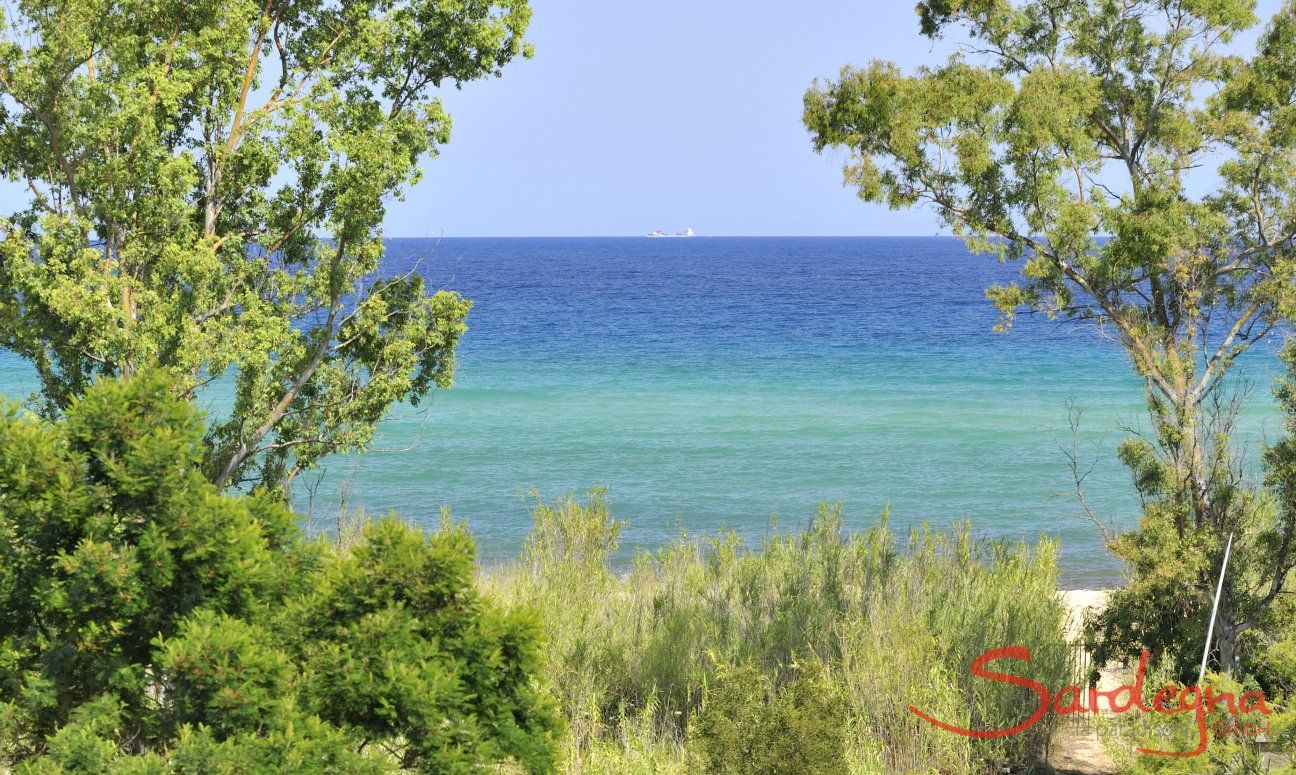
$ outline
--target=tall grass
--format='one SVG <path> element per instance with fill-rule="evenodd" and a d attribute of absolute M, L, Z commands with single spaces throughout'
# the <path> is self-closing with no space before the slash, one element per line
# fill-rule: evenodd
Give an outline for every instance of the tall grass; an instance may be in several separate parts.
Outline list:
<path fill-rule="evenodd" d="M 1031 691 L 970 677 L 970 661 L 988 649 L 1010 645 L 1028 646 L 1034 659 L 1005 668 L 1055 689 L 1075 681 L 1063 632 L 1064 608 L 1056 596 L 1056 546 L 1045 540 L 1031 552 L 1026 546 L 973 541 L 965 528 L 947 534 L 924 529 L 897 541 L 883 518 L 868 531 L 844 533 L 840 508 L 823 507 L 804 532 L 775 534 L 751 547 L 732 532 L 710 537 L 681 536 L 660 551 L 637 553 L 628 572 L 617 574 L 611 564 L 623 523 L 611 517 L 605 491 L 597 490 L 582 502 L 570 497 L 533 508 L 534 526 L 521 559 L 484 577 L 483 585 L 508 603 L 530 605 L 540 612 L 548 637 L 546 676 L 568 720 L 566 767 L 571 772 L 684 772 L 698 769 L 690 754 L 690 728 L 719 677 L 732 668 L 756 669 L 772 687 L 787 685 L 812 666 L 845 692 L 847 712 L 838 722 L 848 729 L 846 758 L 853 772 L 987 773 L 1003 763 L 1026 763 L 1041 757 L 1052 729 L 1049 717 L 1024 734 L 980 742 L 936 729 L 907 711 L 910 705 L 962 728 L 1001 729 L 1029 717 L 1039 699 Z"/>

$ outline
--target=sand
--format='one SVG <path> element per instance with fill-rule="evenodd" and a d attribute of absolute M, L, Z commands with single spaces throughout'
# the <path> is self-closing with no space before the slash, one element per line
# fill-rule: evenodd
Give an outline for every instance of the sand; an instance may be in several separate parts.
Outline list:
<path fill-rule="evenodd" d="M 1058 730 L 1051 743 L 1048 763 L 1059 775 L 1107 775 L 1115 772 L 1116 766 L 1090 725 L 1085 723 L 1064 723 Z M 1066 633 L 1069 640 L 1076 643 L 1081 636 L 1085 616 L 1104 609 L 1109 594 L 1109 590 L 1064 590 L 1061 595 L 1069 610 Z M 1100 672 L 1098 687 L 1100 691 L 1113 688 L 1121 682 L 1115 670 L 1105 669 Z"/>

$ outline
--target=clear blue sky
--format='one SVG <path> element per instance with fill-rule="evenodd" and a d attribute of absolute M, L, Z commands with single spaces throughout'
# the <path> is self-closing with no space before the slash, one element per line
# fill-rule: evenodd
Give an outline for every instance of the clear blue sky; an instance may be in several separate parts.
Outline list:
<path fill-rule="evenodd" d="M 603 0 L 535 0 L 530 38 L 537 49 L 534 59 L 512 64 L 497 81 L 472 83 L 443 97 L 454 119 L 454 136 L 439 158 L 426 163 L 426 179 L 389 213 L 386 232 L 392 236 L 636 235 L 658 228 L 673 231 L 690 227 L 709 235 L 785 235 L 934 234 L 938 226 L 929 212 L 891 212 L 862 202 L 840 184 L 841 157 L 815 155 L 800 120 L 802 95 L 815 76 L 833 76 L 842 65 L 884 58 L 909 66 L 948 54 L 920 37 L 912 0 L 810 0 L 798 3 L 769 0 L 660 0 L 650 3 Z"/>
<path fill-rule="evenodd" d="M 815 155 L 800 121 L 802 95 L 814 77 L 833 77 L 842 65 L 887 58 L 907 68 L 943 60 L 954 47 L 948 42 L 934 44 L 919 35 L 912 0 L 659 0 L 649 3 L 614 0 L 535 0 L 530 39 L 536 47 L 535 58 L 510 65 L 501 79 L 471 83 L 441 95 L 454 119 L 454 136 L 439 158 L 425 162 L 425 180 L 388 211 L 387 236 L 514 236 L 637 235 L 658 228 L 674 232 L 691 226 L 704 235 L 928 235 L 939 232 L 935 217 L 925 209 L 894 212 L 862 202 L 840 184 L 841 154 Z M 24 188 L 0 183 L 0 212 L 19 209 Z M 1281 0 L 1260 0 L 1257 11 L 1262 19 L 1275 12 Z M 1250 35 L 1238 48 L 1250 51 Z"/>
<path fill-rule="evenodd" d="M 652 3 L 611 0 L 533 0 L 534 59 L 511 65 L 500 80 L 470 84 L 444 98 L 455 122 L 454 136 L 440 158 L 427 163 L 425 181 L 391 209 L 386 228 L 389 236 L 637 235 L 658 228 L 674 232 L 690 226 L 708 235 L 931 235 L 939 232 L 936 218 L 927 210 L 894 211 L 862 202 L 840 184 L 841 154 L 815 155 L 800 120 L 802 95 L 814 77 L 833 77 L 842 65 L 887 58 L 906 68 L 945 60 L 954 43 L 933 43 L 919 35 L 913 0 L 658 0 Z M 1280 7 L 1280 0 L 1260 0 L 1256 13 L 1264 20 Z M 1238 48 L 1249 53 L 1255 35 L 1248 35 Z"/>

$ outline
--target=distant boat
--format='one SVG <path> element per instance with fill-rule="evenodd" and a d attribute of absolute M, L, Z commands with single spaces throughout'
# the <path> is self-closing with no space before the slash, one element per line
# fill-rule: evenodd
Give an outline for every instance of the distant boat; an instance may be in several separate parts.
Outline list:
<path fill-rule="evenodd" d="M 694 230 L 690 227 L 684 231 L 673 234 L 669 234 L 661 230 L 655 230 L 645 235 L 650 238 L 690 238 L 695 236 Z"/>

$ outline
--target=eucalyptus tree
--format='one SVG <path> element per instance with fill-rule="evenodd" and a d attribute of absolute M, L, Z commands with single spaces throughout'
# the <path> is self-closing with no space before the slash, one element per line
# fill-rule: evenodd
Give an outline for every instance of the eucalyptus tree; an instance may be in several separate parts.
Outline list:
<path fill-rule="evenodd" d="M 206 468 L 217 485 L 280 487 L 330 452 L 365 447 L 376 423 L 395 402 L 417 403 L 437 387 L 449 387 L 470 303 L 452 291 L 429 292 L 417 272 L 384 273 L 381 225 L 388 202 L 420 179 L 420 163 L 448 140 L 451 123 L 435 91 L 496 74 L 512 59 L 531 54 L 523 38 L 531 14 L 526 0 L 19 0 L 0 10 L 0 173 L 26 191 L 25 206 L 0 222 L 0 343 L 33 362 L 40 379 L 39 407 L 56 418 L 99 376 L 129 376 L 150 365 L 165 368 L 181 398 L 232 374 L 235 408 L 208 432 Z"/>
<path fill-rule="evenodd" d="M 1109 637 L 1168 647 L 1186 635 L 1184 617 L 1197 629 L 1212 591 L 1207 581 L 1229 532 L 1241 532 L 1237 569 L 1230 577 L 1220 644 L 1222 662 L 1234 668 L 1241 634 L 1262 624 L 1287 584 L 1296 553 L 1293 538 L 1296 501 L 1275 505 L 1242 484 L 1230 445 L 1221 384 L 1242 354 L 1275 331 L 1296 312 L 1296 7 L 1289 1 L 1267 25 L 1252 56 L 1230 53 L 1236 35 L 1256 25 L 1253 1 L 1232 0 L 926 0 L 917 5 L 921 34 L 934 39 L 954 32 L 957 54 L 910 74 L 887 62 L 845 68 L 835 80 L 815 84 L 805 95 L 804 118 L 816 150 L 845 150 L 845 180 L 865 200 L 899 208 L 928 205 L 974 249 L 1021 265 L 1019 280 L 987 289 L 1006 329 L 1020 312 L 1091 321 L 1120 343 L 1145 385 L 1154 432 L 1121 447 L 1146 506 L 1141 529 L 1111 540 L 1136 577 L 1118 610 L 1137 610 L 1143 625 L 1110 620 Z M 1279 447 L 1268 455 L 1274 476 L 1296 470 Z M 1213 177 L 1210 194 L 1195 194 L 1208 171 Z"/>

